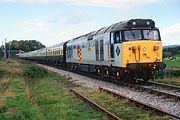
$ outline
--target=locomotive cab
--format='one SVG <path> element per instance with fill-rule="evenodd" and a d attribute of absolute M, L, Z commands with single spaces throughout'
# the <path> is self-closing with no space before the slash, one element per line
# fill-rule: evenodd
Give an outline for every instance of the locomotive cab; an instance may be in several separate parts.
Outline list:
<path fill-rule="evenodd" d="M 137 78 L 149 79 L 153 77 L 153 73 L 157 70 L 166 68 L 165 67 L 165 65 L 162 61 L 162 44 L 160 39 L 160 35 L 158 29 L 138 29 L 136 30 L 130 30 L 124 31 L 124 42 L 122 43 L 123 53 L 123 60 L 122 65 L 123 67 L 127 67 L 128 71 L 129 71 Z"/>

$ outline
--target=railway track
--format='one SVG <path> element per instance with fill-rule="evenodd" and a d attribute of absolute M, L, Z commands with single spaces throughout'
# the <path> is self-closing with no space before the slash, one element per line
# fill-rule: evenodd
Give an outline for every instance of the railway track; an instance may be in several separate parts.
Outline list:
<path fill-rule="evenodd" d="M 162 87 L 167 87 L 165 88 L 176 90 L 180 92 L 180 87 L 175 86 L 171 85 L 164 84 L 155 82 L 148 82 L 148 84 L 153 85 L 161 86 Z"/>
<path fill-rule="evenodd" d="M 180 87 L 166 84 L 155 82 L 149 81 L 149 82 L 145 84 L 150 85 L 156 87 L 156 88 L 159 87 L 169 90 L 172 90 L 180 93 Z M 139 84 L 143 85 L 145 83 L 142 81 L 138 81 Z"/>
<path fill-rule="evenodd" d="M 166 85 L 165 84 L 161 84 L 153 82 L 149 82 L 148 84 L 150 85 L 146 85 L 130 84 L 126 84 L 126 83 L 123 85 L 130 87 L 130 88 L 142 91 L 145 91 L 151 94 L 155 94 L 155 95 L 163 97 L 172 99 L 176 101 L 180 101 L 180 89 L 178 87 Z"/>
<path fill-rule="evenodd" d="M 85 96 L 82 95 L 76 91 L 72 89 L 70 89 L 70 93 L 71 92 L 78 97 L 91 106 L 97 110 L 98 110 L 104 113 L 110 118 L 113 120 L 123 120 L 112 113 L 101 106 L 96 103 Z"/>
<path fill-rule="evenodd" d="M 157 89 L 157 87 L 161 87 L 162 88 L 170 91 L 171 89 L 173 92 L 174 94 L 175 92 L 178 93 L 179 97 L 180 95 L 180 87 L 175 86 L 171 85 L 165 84 L 154 82 L 148 82 L 148 84 L 155 86 Z"/>
<path fill-rule="evenodd" d="M 145 103 L 143 103 L 137 100 L 135 100 L 132 98 L 127 97 L 118 93 L 112 91 L 102 87 L 99 87 L 100 91 L 105 92 L 119 98 L 127 99 L 131 102 L 137 104 L 135 105 L 143 106 L 145 108 L 149 109 L 153 111 L 155 111 L 159 113 L 167 115 L 173 117 L 177 119 L 180 119 L 180 116 L 178 116 L 174 114 L 164 111 L 163 110 L 150 105 Z"/>
<path fill-rule="evenodd" d="M 151 82 L 145 85 L 140 83 L 135 84 L 123 83 L 118 87 L 128 87 L 133 90 L 132 91 L 136 92 L 136 91 L 141 93 L 146 94 L 149 96 L 151 93 L 153 96 L 157 96 L 157 101 L 164 99 L 164 101 L 167 101 L 168 103 L 166 104 L 170 104 L 169 103 L 169 98 L 171 102 L 172 101 L 173 105 L 175 103 L 179 103 L 179 99 L 180 99 L 175 93 L 174 95 L 174 91 L 179 92 L 179 88 L 177 87 L 167 85 L 156 83 Z M 151 109 L 150 108 L 154 111 L 159 111 L 159 113 L 161 113 L 166 114 L 175 118 L 180 119 L 179 113 L 178 110 L 174 109 L 174 106 L 172 106 L 173 110 L 169 110 L 172 112 L 170 113 L 167 112 L 169 111 L 166 105 L 164 112 L 160 110 L 165 107 L 160 106 L 159 109 L 158 109 L 154 103 L 152 104 L 144 101 L 142 102 L 146 105 L 143 105 L 144 106 L 151 106 L 148 108 L 149 107 L 144 107 L 149 109 Z M 76 71 L 75 73 L 86 76 L 94 78 L 102 81 L 106 80 L 107 82 L 107 78 L 105 79 L 101 77 L 94 75 L 87 75 L 86 73 L 78 72 Z M 159 88 L 166 89 L 165 91 L 159 90 L 153 88 Z M 71 72 L 75 72 L 70 70 L 64 69 L 63 70 Z M 117 83 L 112 80 L 109 82 L 115 83 Z M 174 110 L 177 111 L 176 114 L 174 112 Z M 139 106 L 140 105 L 142 106 L 140 103 L 140 101 L 139 102 Z M 167 91 L 171 91 L 170 93 Z M 141 100 L 139 99 L 135 99 L 137 100 Z M 174 114 L 170 114 L 173 113 L 174 113 Z M 155 110 L 156 109 L 158 110 Z"/>

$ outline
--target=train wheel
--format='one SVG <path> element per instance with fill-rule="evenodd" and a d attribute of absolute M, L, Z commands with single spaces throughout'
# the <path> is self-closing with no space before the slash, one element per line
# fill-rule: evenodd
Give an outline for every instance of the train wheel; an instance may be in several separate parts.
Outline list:
<path fill-rule="evenodd" d="M 104 74 L 105 77 L 109 78 L 111 75 L 110 71 L 111 70 L 107 69 Z"/>
<path fill-rule="evenodd" d="M 146 84 L 148 82 L 148 78 L 146 77 L 144 77 L 143 80 Z"/>
<path fill-rule="evenodd" d="M 101 73 L 101 72 L 99 68 L 97 69 L 97 73 L 100 77 Z"/>
<path fill-rule="evenodd" d="M 130 83 L 135 83 L 136 81 L 136 77 L 135 79 L 134 75 L 130 74 L 128 74 L 127 78 L 127 82 Z"/>

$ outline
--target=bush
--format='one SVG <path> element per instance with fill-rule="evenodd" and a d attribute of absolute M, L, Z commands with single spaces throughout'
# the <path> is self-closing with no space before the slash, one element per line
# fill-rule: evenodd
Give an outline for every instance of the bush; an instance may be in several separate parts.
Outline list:
<path fill-rule="evenodd" d="M 47 76 L 48 72 L 47 70 L 43 68 L 36 65 L 31 65 L 33 64 L 29 65 L 25 65 L 24 70 L 24 75 L 30 78 L 42 78 Z"/>

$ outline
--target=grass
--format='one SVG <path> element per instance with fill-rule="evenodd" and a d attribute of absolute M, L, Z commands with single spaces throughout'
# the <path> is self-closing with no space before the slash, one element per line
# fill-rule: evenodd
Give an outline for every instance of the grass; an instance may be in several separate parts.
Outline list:
<path fill-rule="evenodd" d="M 125 120 L 165 120 L 168 118 L 165 116 L 161 116 L 155 115 L 132 104 L 127 100 L 120 100 L 104 93 L 100 93 L 97 89 L 91 89 L 83 88 L 68 81 L 68 78 L 46 70 L 33 64 L 24 63 L 26 62 L 21 63 L 17 61 L 12 61 L 0 65 L 1 69 L 6 73 L 0 78 L 0 120 L 61 120 L 93 120 L 91 119 L 98 120 L 108 120 L 108 117 L 102 113 L 95 110 L 87 105 L 78 98 L 73 95 L 73 94 L 69 92 L 68 88 L 72 88 L 76 89 L 96 102 Z"/>
<path fill-rule="evenodd" d="M 93 109 L 88 106 L 82 102 L 77 98 L 70 93 L 69 92 L 67 89 L 63 89 L 63 88 L 61 85 L 54 87 L 53 82 L 52 84 L 43 80 L 44 81 L 40 81 L 39 80 L 40 84 L 35 84 L 32 96 L 38 96 L 36 97 L 31 97 L 33 103 L 37 103 L 36 104 L 40 110 L 44 118 L 42 119 L 53 120 L 55 119 L 60 120 L 67 120 L 65 119 L 72 120 L 83 120 L 90 119 L 88 120 L 95 119 L 108 119 L 106 116 L 100 113 L 98 113 Z"/>
<path fill-rule="evenodd" d="M 44 69 L 31 64 L 21 63 L 16 61 L 8 63 L 1 66 L 2 70 L 6 71 L 8 73 L 0 79 L 0 120 L 68 120 L 88 120 L 95 119 L 99 120 L 104 119 L 108 119 L 105 115 L 95 110 L 88 106 L 73 95 L 68 91 L 67 87 L 77 87 L 77 86 L 67 81 L 66 78 L 60 76 L 54 73 L 47 71 Z M 40 76 L 36 74 L 41 71 Z"/>
<path fill-rule="evenodd" d="M 173 61 L 170 60 L 166 58 L 163 60 L 167 66 L 166 66 L 165 70 L 161 71 L 160 72 L 156 74 L 156 79 L 157 79 L 156 81 L 160 83 L 170 84 L 171 85 L 180 86 L 180 54 L 173 56 L 177 58 Z"/>
<path fill-rule="evenodd" d="M 169 118 L 166 116 L 160 116 L 152 114 L 152 113 L 138 107 L 131 103 L 127 100 L 121 99 L 116 98 L 111 95 L 109 95 L 105 93 L 103 93 L 96 89 L 92 90 L 92 89 L 83 88 L 85 89 L 79 89 L 77 90 L 83 94 L 83 95 L 87 96 L 91 99 L 96 102 L 110 111 L 114 113 L 118 116 L 119 116 L 124 120 L 166 120 Z"/>
<path fill-rule="evenodd" d="M 0 60 L 0 64 L 3 64 L 4 62 L 1 58 Z"/>
<path fill-rule="evenodd" d="M 1 78 L 7 74 L 8 73 L 4 70 L 0 68 L 0 78 Z"/>
<path fill-rule="evenodd" d="M 166 58 L 163 60 L 166 64 L 168 68 L 179 68 L 180 70 L 180 54 L 178 55 L 173 56 L 177 58 L 173 61 L 170 60 Z"/>
<path fill-rule="evenodd" d="M 9 75 L 9 77 L 5 78 L 4 79 L 5 82 L 2 82 L 5 83 L 6 83 L 6 87 L 3 87 L 1 90 L 1 94 L 0 101 L 1 99 L 0 115 L 0 119 L 16 120 L 23 119 L 39 119 L 36 108 L 34 107 L 30 101 L 26 98 L 25 91 L 26 88 L 25 83 L 24 85 L 22 81 L 21 83 L 22 78 L 17 76 L 12 75 L 14 76 Z M 0 87 L 5 85 L 1 83 Z"/>
<path fill-rule="evenodd" d="M 36 78 L 43 78 L 48 76 L 48 71 L 45 69 L 34 64 L 25 64 L 23 67 L 24 74 L 23 72 L 24 76 L 31 78 L 31 80 L 35 79 Z"/>
<path fill-rule="evenodd" d="M 4 62 L 7 64 L 0 64 L 0 68 L 7 72 L 11 73 L 9 74 L 17 75 L 21 76 L 23 73 L 22 66 L 21 68 L 21 63 L 18 61 L 13 61 L 9 60 Z"/>
<path fill-rule="evenodd" d="M 178 78 L 168 78 L 160 79 L 154 80 L 157 82 L 166 84 L 180 87 L 180 77 L 176 77 Z"/>

